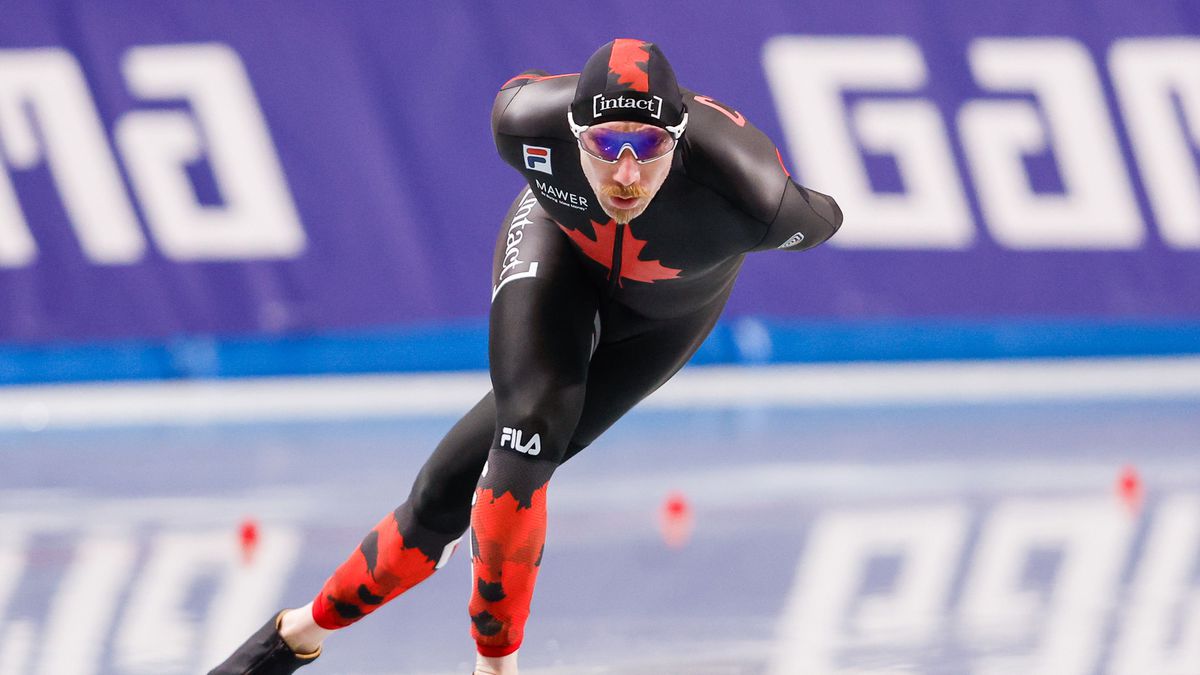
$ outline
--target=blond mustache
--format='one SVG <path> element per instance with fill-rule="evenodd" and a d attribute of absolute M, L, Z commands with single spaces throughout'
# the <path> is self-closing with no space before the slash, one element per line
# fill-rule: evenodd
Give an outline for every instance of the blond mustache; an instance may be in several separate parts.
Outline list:
<path fill-rule="evenodd" d="M 608 197 L 615 197 L 628 199 L 633 198 L 641 198 L 649 196 L 649 191 L 639 185 L 623 186 L 619 185 L 601 186 L 601 194 Z"/>

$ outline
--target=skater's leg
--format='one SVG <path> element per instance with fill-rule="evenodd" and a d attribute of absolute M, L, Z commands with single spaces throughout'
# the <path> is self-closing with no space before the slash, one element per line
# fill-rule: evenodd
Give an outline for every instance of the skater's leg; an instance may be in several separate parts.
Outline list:
<path fill-rule="evenodd" d="M 469 522 L 471 496 L 491 445 L 495 416 L 494 399 L 490 393 L 460 420 L 443 439 L 420 472 L 407 501 L 383 519 L 327 581 L 314 601 L 300 608 L 285 610 L 252 636 L 209 675 L 286 675 L 317 658 L 323 641 L 336 629 L 350 624 L 421 581 L 443 565 Z"/>
<path fill-rule="evenodd" d="M 497 411 L 495 433 L 484 473 L 480 477 L 471 514 L 473 590 L 469 606 L 473 636 L 482 659 L 510 657 L 520 646 L 539 565 L 547 523 L 546 496 L 549 479 L 565 454 L 583 407 L 589 358 L 596 339 L 595 327 L 602 289 L 592 284 L 563 231 L 529 198 L 529 208 L 517 212 L 508 241 L 519 243 L 518 260 L 527 261 L 533 273 L 507 283 L 499 244 L 494 278 L 495 292 L 490 312 L 489 363 Z M 491 672 L 506 675 L 514 670 L 499 668 Z"/>
<path fill-rule="evenodd" d="M 312 604 L 284 613 L 281 629 L 283 639 L 297 651 L 314 651 L 333 630 L 349 625 L 420 582 L 444 565 L 469 522 L 471 496 L 490 447 L 495 416 L 494 398 L 489 394 L 461 419 L 443 439 L 420 471 L 407 500 L 379 522 L 329 578 Z"/>

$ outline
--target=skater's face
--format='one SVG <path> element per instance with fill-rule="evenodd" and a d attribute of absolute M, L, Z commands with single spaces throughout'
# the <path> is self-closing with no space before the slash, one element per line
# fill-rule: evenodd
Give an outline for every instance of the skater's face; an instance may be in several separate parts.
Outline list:
<path fill-rule="evenodd" d="M 603 210 L 617 222 L 627 223 L 641 215 L 662 186 L 671 168 L 675 144 L 672 139 L 667 150 L 648 148 L 656 157 L 651 161 L 639 162 L 632 145 L 622 144 L 616 162 L 609 162 L 592 155 L 583 145 L 580 153 L 582 168 Z M 599 131 L 610 131 L 620 135 L 663 132 L 659 128 L 635 122 L 609 122 L 593 127 Z"/>

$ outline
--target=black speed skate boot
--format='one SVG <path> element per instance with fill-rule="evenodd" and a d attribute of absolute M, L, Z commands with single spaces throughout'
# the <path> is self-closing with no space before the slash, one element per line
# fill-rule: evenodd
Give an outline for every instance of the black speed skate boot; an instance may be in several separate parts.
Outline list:
<path fill-rule="evenodd" d="M 289 675 L 299 668 L 312 662 L 320 655 L 320 650 L 307 654 L 296 654 L 283 640 L 279 632 L 282 612 L 270 620 L 247 640 L 224 662 L 208 673 L 208 675 Z"/>

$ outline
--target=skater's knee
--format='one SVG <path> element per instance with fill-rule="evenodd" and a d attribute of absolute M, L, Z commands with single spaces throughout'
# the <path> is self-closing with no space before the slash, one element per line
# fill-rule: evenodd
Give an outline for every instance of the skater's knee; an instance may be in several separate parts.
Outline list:
<path fill-rule="evenodd" d="M 478 476 L 473 476 L 468 480 L 456 481 L 434 480 L 427 476 L 419 476 L 412 489 L 407 504 L 417 521 L 426 528 L 451 533 L 464 531 L 469 525 L 471 498 Z"/>
<path fill-rule="evenodd" d="M 553 461 L 561 461 L 565 455 L 569 441 L 575 430 L 583 405 L 585 389 L 583 383 L 560 382 L 532 386 L 509 393 L 502 400 L 498 398 L 497 428 L 492 448 L 514 450 L 530 456 Z"/>

